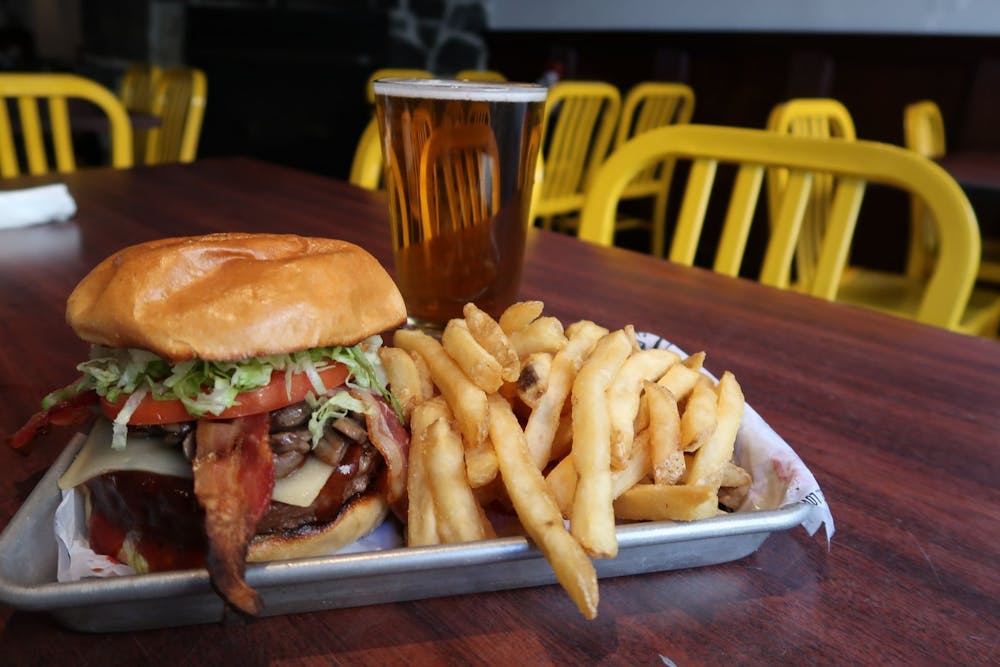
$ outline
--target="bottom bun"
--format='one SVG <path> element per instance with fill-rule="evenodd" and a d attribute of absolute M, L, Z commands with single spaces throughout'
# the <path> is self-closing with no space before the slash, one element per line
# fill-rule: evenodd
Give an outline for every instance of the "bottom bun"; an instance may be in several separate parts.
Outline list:
<path fill-rule="evenodd" d="M 380 525 L 387 515 L 388 503 L 383 493 L 369 493 L 353 499 L 341 511 L 336 520 L 323 526 L 304 528 L 294 534 L 275 534 L 255 537 L 248 547 L 247 562 L 256 562 L 329 555 L 367 535 Z"/>

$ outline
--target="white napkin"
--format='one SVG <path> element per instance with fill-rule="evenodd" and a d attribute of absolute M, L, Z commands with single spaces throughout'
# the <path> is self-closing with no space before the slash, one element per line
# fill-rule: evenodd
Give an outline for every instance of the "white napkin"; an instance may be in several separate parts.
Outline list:
<path fill-rule="evenodd" d="M 13 228 L 67 220 L 77 212 L 77 206 L 65 184 L 53 184 L 44 186 L 18 190 L 0 191 L 0 229 Z"/>

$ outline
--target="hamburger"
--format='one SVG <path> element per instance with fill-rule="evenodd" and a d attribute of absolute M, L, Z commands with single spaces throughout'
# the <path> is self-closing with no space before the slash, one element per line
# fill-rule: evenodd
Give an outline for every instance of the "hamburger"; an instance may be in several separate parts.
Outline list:
<path fill-rule="evenodd" d="M 228 233 L 152 241 L 123 249 L 102 262 L 78 284 L 67 301 L 67 322 L 91 346 L 90 358 L 79 365 L 80 380 L 47 396 L 39 413 L 9 439 L 18 448 L 51 425 L 66 425 L 99 415 L 84 446 L 59 483 L 84 492 L 91 549 L 131 565 L 138 573 L 206 565 L 216 590 L 234 608 L 253 615 L 262 609 L 258 594 L 244 582 L 245 562 L 328 554 L 362 537 L 380 524 L 390 509 L 404 511 L 408 436 L 378 363 L 379 334 L 403 324 L 406 312 L 399 291 L 381 265 L 362 248 L 342 241 L 285 235 Z"/>

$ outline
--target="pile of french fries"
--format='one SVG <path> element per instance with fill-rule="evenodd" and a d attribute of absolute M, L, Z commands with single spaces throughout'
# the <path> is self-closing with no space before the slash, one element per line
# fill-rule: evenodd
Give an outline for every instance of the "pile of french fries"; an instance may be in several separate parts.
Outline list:
<path fill-rule="evenodd" d="M 718 515 L 721 506 L 736 509 L 748 491 L 751 475 L 732 462 L 735 439 L 743 413 L 744 397 L 735 377 L 727 371 L 716 384 L 702 369 L 704 352 L 684 358 L 666 349 L 640 349 L 631 326 L 613 332 L 587 320 L 564 328 L 558 319 L 542 315 L 541 301 L 514 303 L 497 321 L 471 303 L 466 305 L 463 318 L 449 321 L 440 340 L 414 329 L 395 332 L 393 346 L 379 349 L 390 385 L 411 427 L 406 538 L 409 546 L 474 541 L 497 536 L 486 509 L 512 507 L 523 531 L 550 561 L 557 578 L 587 619 L 597 615 L 598 589 L 592 558 L 611 558 L 617 555 L 616 522 L 648 520 L 694 520 Z"/>

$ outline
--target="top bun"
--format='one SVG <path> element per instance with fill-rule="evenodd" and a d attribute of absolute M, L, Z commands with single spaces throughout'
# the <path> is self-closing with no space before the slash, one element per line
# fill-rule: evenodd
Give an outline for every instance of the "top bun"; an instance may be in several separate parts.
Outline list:
<path fill-rule="evenodd" d="M 78 284 L 67 302 L 67 320 L 79 336 L 89 342 L 108 346 L 146 349 L 174 362 L 193 358 L 220 361 L 291 352 L 319 346 L 354 345 L 369 336 L 400 326 L 407 315 L 397 286 L 374 257 L 356 245 L 337 240 L 273 234 L 221 233 L 212 235 L 163 239 L 128 247 L 105 259 Z"/>

